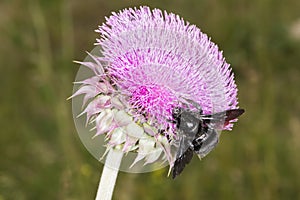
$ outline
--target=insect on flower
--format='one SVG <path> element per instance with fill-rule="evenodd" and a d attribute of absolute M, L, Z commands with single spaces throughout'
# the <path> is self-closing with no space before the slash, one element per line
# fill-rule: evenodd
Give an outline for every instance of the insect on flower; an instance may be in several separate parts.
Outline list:
<path fill-rule="evenodd" d="M 112 13 L 96 31 L 100 35 L 95 44 L 100 48 L 99 55 L 90 54 L 91 61 L 78 62 L 92 71 L 92 75 L 86 79 L 74 82 L 80 87 L 70 98 L 83 95 L 83 100 L 77 103 L 84 105 L 84 110 L 79 110 L 79 116 L 86 115 L 86 122 L 95 132 L 94 137 L 87 137 L 84 132 L 80 135 L 87 140 L 88 149 L 92 152 L 97 159 L 102 158 L 112 149 L 121 150 L 127 158 L 121 163 L 120 170 L 136 173 L 150 171 L 169 165 L 173 172 L 173 178 L 181 173 L 187 163 L 191 160 L 194 153 L 202 157 L 208 154 L 217 144 L 220 130 L 231 130 L 237 117 L 242 114 L 243 110 L 238 108 L 237 87 L 231 67 L 226 61 L 222 52 L 214 42 L 195 25 L 189 23 L 178 15 L 157 9 L 152 9 L 146 6 L 137 8 L 130 8 Z M 104 145 L 105 152 L 97 151 Z M 89 145 L 96 141 L 100 141 L 95 146 Z"/>
<path fill-rule="evenodd" d="M 179 143 L 179 147 L 177 153 L 175 162 L 173 167 L 172 176 L 173 179 L 181 173 L 185 167 L 191 160 L 195 152 L 198 155 L 200 159 L 207 155 L 217 145 L 220 135 L 218 131 L 228 124 L 230 121 L 235 119 L 244 113 L 244 109 L 232 109 L 210 115 L 203 115 L 201 108 L 197 106 L 199 110 L 197 112 L 177 107 L 173 109 L 173 113 L 174 122 L 178 131 L 180 136 Z M 192 104 L 196 105 L 195 103 Z"/>

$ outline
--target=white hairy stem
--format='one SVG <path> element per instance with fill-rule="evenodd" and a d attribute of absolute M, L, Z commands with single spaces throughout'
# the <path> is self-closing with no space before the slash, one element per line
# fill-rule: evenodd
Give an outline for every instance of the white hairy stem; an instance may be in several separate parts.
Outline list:
<path fill-rule="evenodd" d="M 123 156 L 123 152 L 119 150 L 117 150 L 111 149 L 108 153 L 102 173 L 97 193 L 96 198 L 96 200 L 111 200 L 118 173 L 120 164 Z"/>

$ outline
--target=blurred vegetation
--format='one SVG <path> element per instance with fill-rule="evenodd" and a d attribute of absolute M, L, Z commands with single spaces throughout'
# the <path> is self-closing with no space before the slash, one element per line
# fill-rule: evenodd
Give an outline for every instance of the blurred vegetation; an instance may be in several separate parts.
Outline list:
<path fill-rule="evenodd" d="M 129 174 L 121 172 L 118 178 L 113 199 L 131 200 L 137 199 L 300 199 L 300 96 L 299 92 L 300 82 L 300 1 L 296 0 L 188 0 L 150 0 L 146 1 L 130 0 L 100 1 L 18 0 L 1 0 L 0 5 L 0 65 L 1 69 L 0 78 L 1 91 L 0 106 L 1 111 L 0 120 L 1 131 L 0 138 L 0 200 L 13 199 L 94 199 L 103 164 L 94 159 L 82 145 L 74 127 L 71 110 L 71 102 L 65 100 L 72 93 L 72 83 L 79 66 L 73 64 L 71 60 L 83 60 L 98 36 L 94 31 L 109 13 L 130 6 L 147 5 L 164 9 L 179 14 L 185 19 L 198 26 L 216 42 L 224 52 L 226 59 L 232 65 L 239 89 L 240 106 L 247 109 L 231 133 L 224 133 L 218 147 L 206 158 L 201 161 L 194 159 L 181 176 L 174 180 L 167 178 L 167 168 L 147 174 Z"/>

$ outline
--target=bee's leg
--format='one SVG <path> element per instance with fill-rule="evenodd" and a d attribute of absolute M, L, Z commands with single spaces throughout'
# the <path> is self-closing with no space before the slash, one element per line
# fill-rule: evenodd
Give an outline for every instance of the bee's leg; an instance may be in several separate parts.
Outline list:
<path fill-rule="evenodd" d="M 203 143 L 203 142 L 207 136 L 206 134 L 202 134 L 200 137 L 196 138 L 192 141 L 193 150 L 195 151 L 199 151 Z"/>
<path fill-rule="evenodd" d="M 218 143 L 219 139 L 219 132 L 214 129 L 210 129 L 210 127 L 205 133 L 206 137 L 200 142 L 202 143 L 200 147 L 196 149 L 195 148 L 195 153 L 201 158 L 205 157 L 211 150 L 215 148 Z"/>
<path fill-rule="evenodd" d="M 168 119 L 165 121 L 176 124 L 178 122 L 176 120 L 172 120 Z"/>

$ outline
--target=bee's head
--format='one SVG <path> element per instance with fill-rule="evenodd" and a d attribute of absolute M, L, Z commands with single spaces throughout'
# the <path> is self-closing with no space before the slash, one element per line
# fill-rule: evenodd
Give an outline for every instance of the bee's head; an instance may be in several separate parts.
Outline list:
<path fill-rule="evenodd" d="M 179 107 L 174 107 L 172 111 L 172 115 L 174 119 L 178 118 L 180 116 L 181 112 L 181 108 Z"/>

